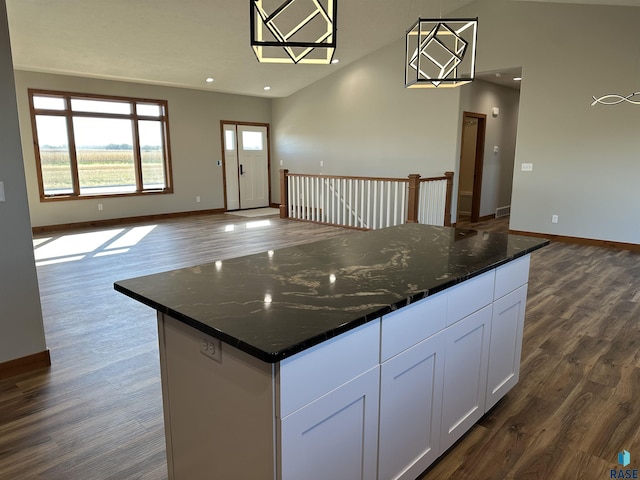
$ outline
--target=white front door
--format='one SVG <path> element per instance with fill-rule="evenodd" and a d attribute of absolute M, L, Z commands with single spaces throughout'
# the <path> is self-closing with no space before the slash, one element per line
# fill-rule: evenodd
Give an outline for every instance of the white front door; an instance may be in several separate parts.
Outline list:
<path fill-rule="evenodd" d="M 227 123 L 223 125 L 224 141 L 225 179 L 227 206 L 228 210 L 256 208 L 269 206 L 269 167 L 267 126 L 259 125 L 242 125 Z"/>

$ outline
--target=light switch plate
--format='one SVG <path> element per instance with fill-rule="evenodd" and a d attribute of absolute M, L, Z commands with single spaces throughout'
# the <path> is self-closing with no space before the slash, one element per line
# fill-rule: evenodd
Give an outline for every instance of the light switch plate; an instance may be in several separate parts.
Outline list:
<path fill-rule="evenodd" d="M 521 171 L 524 171 L 529 172 L 533 171 L 533 163 L 522 163 L 521 166 Z"/>
<path fill-rule="evenodd" d="M 5 202 L 5 197 L 4 182 L 0 181 L 0 202 Z"/>

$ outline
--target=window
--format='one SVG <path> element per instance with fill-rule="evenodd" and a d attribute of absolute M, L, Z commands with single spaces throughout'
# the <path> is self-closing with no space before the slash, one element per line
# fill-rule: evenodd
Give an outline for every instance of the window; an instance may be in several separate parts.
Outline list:
<path fill-rule="evenodd" d="M 41 200 L 47 200 L 158 193 L 172 193 L 167 101 L 103 96 L 35 90 L 29 89 L 29 98 Z"/>
<path fill-rule="evenodd" d="M 258 131 L 242 131 L 242 146 L 243 150 L 263 150 L 263 137 L 262 132 Z"/>

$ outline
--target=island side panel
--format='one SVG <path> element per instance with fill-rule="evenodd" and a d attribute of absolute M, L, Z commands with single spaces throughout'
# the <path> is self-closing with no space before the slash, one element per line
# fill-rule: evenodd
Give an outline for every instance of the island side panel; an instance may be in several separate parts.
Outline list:
<path fill-rule="evenodd" d="M 266 479 L 275 478 L 274 366 L 259 360 L 226 344 L 216 343 L 215 352 L 210 352 L 213 359 L 201 352 L 202 341 L 210 337 L 168 316 L 158 313 L 159 341 L 169 480 L 193 480 L 219 478 L 227 480 L 255 478 Z"/>

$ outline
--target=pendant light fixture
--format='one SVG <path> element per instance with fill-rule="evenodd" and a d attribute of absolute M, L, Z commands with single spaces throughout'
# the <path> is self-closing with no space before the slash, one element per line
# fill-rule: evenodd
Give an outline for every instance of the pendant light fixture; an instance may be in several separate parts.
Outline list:
<path fill-rule="evenodd" d="M 475 73 L 475 62 L 478 19 L 427 19 L 419 18 L 417 22 L 406 32 L 405 88 L 414 88 L 457 87 L 473 81 Z"/>
<path fill-rule="evenodd" d="M 250 13 L 251 45 L 259 62 L 265 63 L 322 64 L 331 64 L 336 46 L 336 20 L 337 0 L 250 0 Z"/>

